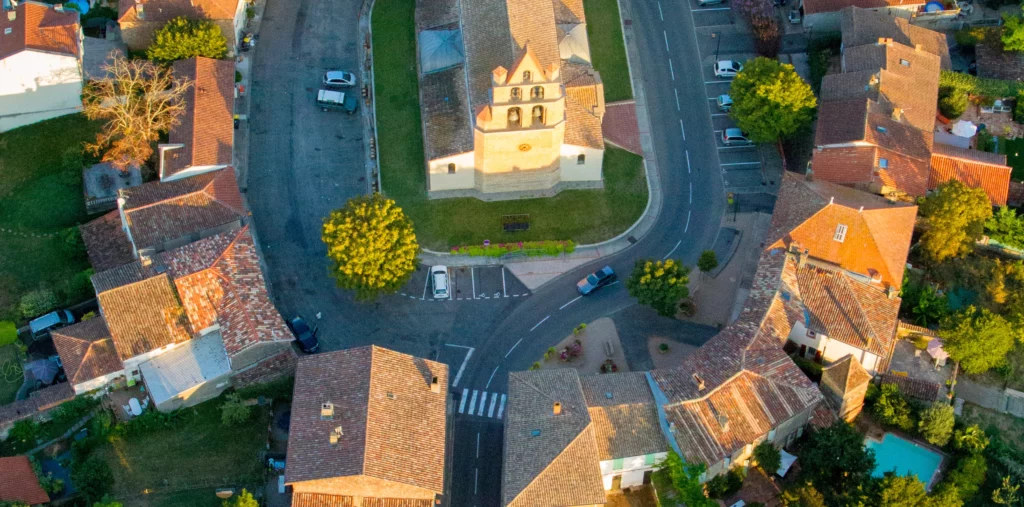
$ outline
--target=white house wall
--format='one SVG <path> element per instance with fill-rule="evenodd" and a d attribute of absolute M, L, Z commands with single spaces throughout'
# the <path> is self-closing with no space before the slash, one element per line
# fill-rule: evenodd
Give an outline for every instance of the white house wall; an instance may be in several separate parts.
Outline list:
<path fill-rule="evenodd" d="M 605 491 L 612 489 L 614 478 L 617 476 L 621 476 L 620 488 L 624 488 L 642 485 L 645 472 L 655 470 L 660 462 L 664 460 L 667 456 L 667 452 L 654 453 L 654 464 L 650 465 L 645 465 L 645 455 L 623 458 L 623 468 L 616 470 L 614 468 L 614 460 L 604 460 L 600 462 L 600 467 Z"/>
<path fill-rule="evenodd" d="M 475 188 L 475 166 L 474 151 L 464 153 L 429 161 L 429 187 L 431 191 L 470 189 Z M 448 167 L 451 162 L 455 164 L 457 171 L 453 174 L 449 174 Z"/>
<path fill-rule="evenodd" d="M 602 168 L 604 151 L 599 149 L 563 144 L 560 151 L 560 164 L 561 172 L 560 181 L 600 181 L 602 177 Z M 585 164 L 578 164 L 578 158 L 581 154 L 585 156 Z"/>
<path fill-rule="evenodd" d="M 856 357 L 870 374 L 875 375 L 880 358 L 874 354 L 834 339 L 830 339 L 819 332 L 813 337 L 807 336 L 807 331 L 802 322 L 795 322 L 788 339 L 796 344 L 805 346 L 809 349 L 814 349 L 821 352 L 823 362 L 835 362 L 850 354 Z"/>
<path fill-rule="evenodd" d="M 74 113 L 81 109 L 82 76 L 79 59 L 70 55 L 36 51 L 24 51 L 0 60 L 0 132 L 52 118 Z"/>
<path fill-rule="evenodd" d="M 125 376 L 124 370 L 120 370 L 115 372 L 80 383 L 74 385 L 73 388 L 76 395 L 80 395 L 103 388 L 110 384 L 117 378 Z"/>

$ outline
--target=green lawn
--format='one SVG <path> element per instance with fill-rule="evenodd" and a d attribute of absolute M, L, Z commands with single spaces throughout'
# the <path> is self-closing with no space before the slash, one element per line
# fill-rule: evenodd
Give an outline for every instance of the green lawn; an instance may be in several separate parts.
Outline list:
<path fill-rule="evenodd" d="M 641 157 L 610 147 L 606 149 L 604 165 L 605 190 L 565 190 L 555 197 L 497 202 L 485 202 L 471 198 L 427 200 L 423 149 L 415 61 L 414 0 L 383 0 L 374 8 L 373 29 L 375 85 L 383 192 L 398 203 L 413 221 L 420 244 L 426 248 L 443 250 L 453 246 L 482 243 L 484 239 L 496 242 L 538 240 L 573 240 L 579 243 L 591 243 L 614 237 L 635 222 L 646 206 L 647 192 Z M 631 97 L 617 10 L 599 12 L 592 19 L 588 8 L 588 26 L 597 23 L 614 24 L 617 43 L 608 44 L 600 50 L 602 55 L 612 55 L 612 47 L 618 47 L 620 57 L 597 56 L 598 50 L 592 46 L 595 62 L 611 69 L 617 60 L 622 67 L 603 76 L 607 101 Z M 500 219 L 503 214 L 530 214 L 530 231 L 508 235 L 502 231 Z M 613 95 L 608 80 L 616 73 L 624 76 L 623 84 L 614 84 L 624 96 Z M 608 2 L 614 10 L 614 0 L 588 0 L 603 8 L 602 2 Z M 606 35 L 600 39 L 614 38 Z"/>
<path fill-rule="evenodd" d="M 1024 181 L 1024 138 L 1008 139 L 1003 138 L 1002 142 L 1001 151 L 1007 155 L 1007 163 L 1012 168 L 1011 179 L 1015 181 Z"/>
<path fill-rule="evenodd" d="M 56 291 L 62 303 L 78 302 L 69 300 L 75 296 L 67 284 L 72 275 L 89 267 L 81 245 L 66 246 L 63 240 L 54 234 L 87 221 L 83 197 L 81 168 L 65 159 L 81 152 L 82 142 L 93 139 L 100 124 L 86 120 L 82 115 L 69 115 L 20 128 L 0 134 L 0 218 L 0 229 L 13 230 L 16 234 L 0 231 L 0 288 L 0 318 L 21 318 L 11 311 L 24 292 L 44 286 Z"/>
<path fill-rule="evenodd" d="M 252 418 L 242 425 L 222 426 L 219 407 L 224 399 L 218 398 L 184 410 L 185 414 L 170 428 L 161 428 L 148 433 L 130 437 L 111 436 L 110 442 L 92 451 L 110 464 L 115 476 L 114 491 L 117 498 L 134 498 L 146 490 L 158 493 L 162 491 L 205 490 L 219 486 L 234 486 L 258 483 L 262 480 L 262 465 L 259 456 L 266 443 L 269 415 L 266 409 L 257 407 Z M 190 505 L 184 500 L 172 504 L 170 500 L 199 493 L 176 493 L 166 495 L 167 503 L 154 503 L 150 505 Z"/>
<path fill-rule="evenodd" d="M 22 355 L 17 345 L 11 344 L 0 347 L 0 405 L 8 404 L 15 400 L 15 396 L 18 390 L 23 383 L 22 362 Z"/>
<path fill-rule="evenodd" d="M 215 496 L 216 488 L 205 488 L 201 489 L 189 490 L 174 493 L 160 494 L 153 494 L 137 497 L 123 501 L 124 507 L 222 507 L 222 501 Z"/>
<path fill-rule="evenodd" d="M 612 102 L 630 99 L 633 97 L 617 0 L 584 0 L 584 5 L 588 37 L 591 53 L 592 65 L 600 72 L 605 91 L 605 102 Z"/>

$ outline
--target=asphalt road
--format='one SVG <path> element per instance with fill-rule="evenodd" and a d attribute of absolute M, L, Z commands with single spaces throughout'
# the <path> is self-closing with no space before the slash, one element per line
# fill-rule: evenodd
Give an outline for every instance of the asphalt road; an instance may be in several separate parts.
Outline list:
<path fill-rule="evenodd" d="M 319 328 L 323 351 L 374 344 L 446 362 L 451 367 L 456 408 L 451 506 L 499 506 L 502 433 L 508 371 L 525 369 L 580 323 L 608 316 L 615 321 L 631 369 L 651 368 L 645 345 L 648 336 L 665 336 L 698 346 L 715 334 L 715 329 L 661 318 L 629 296 L 622 282 L 580 299 L 574 282 L 606 263 L 625 277 L 637 259 L 673 257 L 693 266 L 700 252 L 713 246 L 725 208 L 725 191 L 757 192 L 759 164 L 751 149 L 723 149 L 717 131 L 730 126 L 709 101 L 729 84 L 715 82 L 711 68 L 715 49 L 745 47 L 741 41 L 718 44 L 709 36 L 716 23 L 732 23 L 729 8 L 691 12 L 691 4 L 677 0 L 639 0 L 632 4 L 631 21 L 638 45 L 665 203 L 654 229 L 629 249 L 570 272 L 531 293 L 502 268 L 451 268 L 457 293 L 451 300 L 435 301 L 426 290 L 424 266 L 401 293 L 371 304 L 355 302 L 349 293 L 337 289 L 327 274 L 328 263 L 319 236 L 322 217 L 365 189 L 359 118 L 319 111 L 313 104 L 321 73 L 329 69 L 355 69 L 358 1 L 300 0 L 294 3 L 268 2 L 253 70 L 248 195 L 274 301 L 285 318 L 300 314 Z M 750 195 L 749 203 L 770 208 L 772 199 Z"/>

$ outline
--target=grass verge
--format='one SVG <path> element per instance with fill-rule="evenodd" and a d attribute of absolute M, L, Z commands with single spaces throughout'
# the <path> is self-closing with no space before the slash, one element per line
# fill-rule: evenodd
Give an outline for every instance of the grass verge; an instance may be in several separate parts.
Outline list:
<path fill-rule="evenodd" d="M 376 102 L 383 192 L 398 203 L 414 223 L 420 244 L 428 249 L 445 250 L 453 246 L 479 244 L 486 240 L 497 242 L 547 240 L 572 240 L 581 244 L 592 243 L 613 237 L 623 231 L 638 219 L 646 205 L 647 190 L 641 157 L 608 146 L 604 159 L 604 190 L 565 190 L 554 197 L 496 202 L 485 202 L 472 198 L 427 200 L 422 138 L 415 58 L 414 0 L 381 0 L 373 11 L 373 35 Z M 615 0 L 586 0 L 603 9 L 603 2 L 610 3 L 610 11 L 590 16 L 591 7 L 588 3 L 588 28 L 593 22 L 614 25 L 617 38 L 602 32 L 603 38 L 618 40 L 619 58 L 612 58 L 613 49 L 601 48 L 605 56 L 599 57 L 592 40 L 595 67 L 599 61 L 609 70 L 621 65 L 618 71 L 608 70 L 605 80 L 605 94 L 608 101 L 631 97 Z M 530 214 L 530 230 L 513 234 L 503 233 L 500 218 L 509 214 Z M 625 75 L 626 97 L 613 95 L 608 79 L 614 74 Z"/>
<path fill-rule="evenodd" d="M 1012 168 L 1011 179 L 1015 181 L 1024 181 L 1024 138 L 1008 139 L 1002 138 L 1001 153 L 1007 154 L 1007 164 Z"/>
<path fill-rule="evenodd" d="M 631 99 L 633 95 L 617 0 L 584 0 L 584 6 L 592 63 L 596 70 L 600 72 L 605 91 L 605 102 L 613 102 Z"/>
<path fill-rule="evenodd" d="M 255 407 L 252 418 L 244 424 L 229 426 L 222 425 L 219 407 L 224 399 L 218 398 L 190 408 L 170 428 L 160 428 L 133 436 L 111 436 L 110 441 L 93 452 L 108 463 L 113 471 L 115 496 L 124 497 L 139 495 L 145 490 L 161 494 L 165 491 L 178 491 L 164 495 L 172 498 L 188 497 L 186 491 L 211 488 L 224 485 L 255 484 L 261 481 L 263 467 L 258 455 L 265 446 L 267 426 L 270 416 L 265 408 Z M 154 503 L 151 505 L 186 505 L 182 503 Z"/>
<path fill-rule="evenodd" d="M 16 231 L 12 234 L 0 230 L 0 288 L 0 317 L 20 318 L 14 308 L 25 292 L 44 286 L 57 293 L 61 304 L 74 303 L 82 291 L 74 290 L 67 284 L 73 275 L 88 268 L 88 261 L 75 229 L 71 231 L 70 241 L 58 235 L 87 220 L 82 188 L 82 142 L 93 140 L 100 125 L 80 115 L 68 115 L 19 128 L 0 134 L 0 221 L 0 229 Z"/>
<path fill-rule="evenodd" d="M 0 405 L 4 405 L 14 401 L 17 392 L 23 382 L 22 355 L 20 350 L 16 344 L 11 344 L 0 347 Z"/>

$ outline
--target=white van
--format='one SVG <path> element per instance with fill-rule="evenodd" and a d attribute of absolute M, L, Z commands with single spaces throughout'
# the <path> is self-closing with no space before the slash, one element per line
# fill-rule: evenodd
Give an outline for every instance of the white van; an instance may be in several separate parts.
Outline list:
<path fill-rule="evenodd" d="M 433 297 L 436 299 L 447 299 L 450 297 L 449 290 L 449 280 L 447 266 L 439 265 L 431 268 L 430 273 L 433 290 Z"/>

